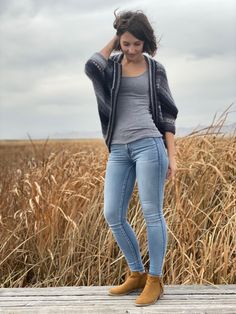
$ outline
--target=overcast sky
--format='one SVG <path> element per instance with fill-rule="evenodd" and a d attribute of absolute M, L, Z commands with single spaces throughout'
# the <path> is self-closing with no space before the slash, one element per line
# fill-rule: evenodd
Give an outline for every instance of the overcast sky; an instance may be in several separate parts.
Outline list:
<path fill-rule="evenodd" d="M 115 34 L 112 24 L 114 20 L 113 9 L 142 9 L 148 17 L 161 44 L 155 58 L 165 66 L 170 88 L 179 111 L 176 123 L 177 128 L 208 125 L 216 114 L 222 113 L 232 102 L 236 103 L 236 0 L 154 0 L 132 1 L 128 1 L 92 0 L 83 1 L 75 0 L 0 0 L 0 139 L 8 139 L 27 138 L 27 133 L 33 138 L 53 137 L 56 133 L 65 134 L 76 132 L 82 135 L 88 132 L 94 132 L 102 136 L 95 95 L 91 82 L 84 72 L 84 63 L 95 51 L 99 51 Z M 236 113 L 232 112 L 228 120 L 229 124 L 236 121 Z"/>

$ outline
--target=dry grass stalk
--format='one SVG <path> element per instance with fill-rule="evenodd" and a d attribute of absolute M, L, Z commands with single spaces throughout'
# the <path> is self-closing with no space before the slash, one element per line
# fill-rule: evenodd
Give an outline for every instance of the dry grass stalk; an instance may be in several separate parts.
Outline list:
<path fill-rule="evenodd" d="M 126 263 L 103 217 L 103 189 L 106 163 L 108 155 L 103 140 L 59 141 L 33 142 L 20 142 L 11 144 L 1 143 L 0 200 L 0 259 L 1 287 L 81 285 L 94 285 L 117 284 L 126 274 Z M 222 116 L 220 120 L 206 129 L 194 132 L 188 136 L 176 139 L 178 171 L 175 180 L 166 182 L 164 211 L 168 226 L 169 242 L 164 268 L 164 281 L 169 284 L 212 283 L 235 283 L 236 247 L 235 239 L 236 213 L 235 199 L 236 155 L 236 135 L 228 136 L 219 132 L 226 118 Z M 129 206 L 128 218 L 136 233 L 140 243 L 144 264 L 148 267 L 148 259 L 146 229 L 140 205 L 136 184 Z"/>

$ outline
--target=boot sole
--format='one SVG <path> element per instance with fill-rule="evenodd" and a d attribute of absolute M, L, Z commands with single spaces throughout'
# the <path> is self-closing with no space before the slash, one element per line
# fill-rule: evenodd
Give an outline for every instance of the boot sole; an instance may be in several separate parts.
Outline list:
<path fill-rule="evenodd" d="M 144 289 L 142 288 L 138 288 L 134 289 L 128 292 L 124 293 L 119 293 L 121 294 L 116 293 L 108 292 L 108 295 L 115 296 L 121 296 L 130 294 L 132 292 L 139 291 L 140 289 L 140 291 Z"/>
<path fill-rule="evenodd" d="M 134 303 L 135 306 L 140 306 L 138 307 L 153 305 L 160 299 L 164 296 L 163 295 L 162 293 L 156 300 L 150 303 L 142 304 Z"/>

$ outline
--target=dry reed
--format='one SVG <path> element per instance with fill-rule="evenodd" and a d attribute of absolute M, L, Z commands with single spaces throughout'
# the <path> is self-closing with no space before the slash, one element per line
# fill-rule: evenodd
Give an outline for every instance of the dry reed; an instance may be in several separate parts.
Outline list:
<path fill-rule="evenodd" d="M 126 274 L 127 265 L 123 255 L 116 244 L 103 216 L 103 191 L 105 170 L 108 153 L 103 140 L 58 141 L 48 140 L 39 142 L 31 141 L 7 143 L 2 142 L 0 146 L 1 157 L 0 174 L 0 262 L 1 287 L 33 287 L 79 285 L 103 285 L 120 283 Z M 206 284 L 235 283 L 236 265 L 235 239 L 236 215 L 235 207 L 236 149 L 236 139 L 235 134 L 228 136 L 221 134 L 219 126 L 223 125 L 225 120 L 222 116 L 220 121 L 203 130 L 194 132 L 188 136 L 176 138 L 177 160 L 178 170 L 175 179 L 166 182 L 164 212 L 168 227 L 168 247 L 163 270 L 165 284 L 188 284 L 197 283 Z M 138 238 L 145 267 L 148 269 L 148 258 L 146 228 L 139 200 L 136 184 L 129 206 L 128 218 Z"/>

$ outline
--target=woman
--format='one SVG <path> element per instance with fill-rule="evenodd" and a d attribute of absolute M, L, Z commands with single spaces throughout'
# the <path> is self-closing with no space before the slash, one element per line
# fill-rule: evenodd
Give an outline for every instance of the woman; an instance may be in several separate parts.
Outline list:
<path fill-rule="evenodd" d="M 163 293 L 162 269 L 167 245 L 167 231 L 165 219 L 163 215 L 163 200 L 165 179 L 174 177 L 176 168 L 174 138 L 175 130 L 175 121 L 178 112 L 169 88 L 165 69 L 162 64 L 153 59 L 157 49 L 156 39 L 152 28 L 145 14 L 141 11 L 125 11 L 115 16 L 114 27 L 117 31 L 115 36 L 101 51 L 94 53 L 86 63 L 85 68 L 86 73 L 92 81 L 96 96 L 103 135 L 109 151 L 109 156 L 106 169 L 104 192 L 104 215 L 107 222 L 119 247 L 122 251 L 130 269 L 130 273 L 124 283 L 109 290 L 109 295 L 123 295 L 140 288 L 143 289 L 141 294 L 136 298 L 135 306 L 153 305 Z M 141 257 L 138 241 L 133 230 L 127 220 L 127 209 L 134 188 L 135 180 L 137 180 L 138 190 L 144 217 L 147 228 L 147 234 L 150 263 L 149 272 L 145 272 Z M 112 51 L 119 51 L 119 53 L 111 56 Z"/>

